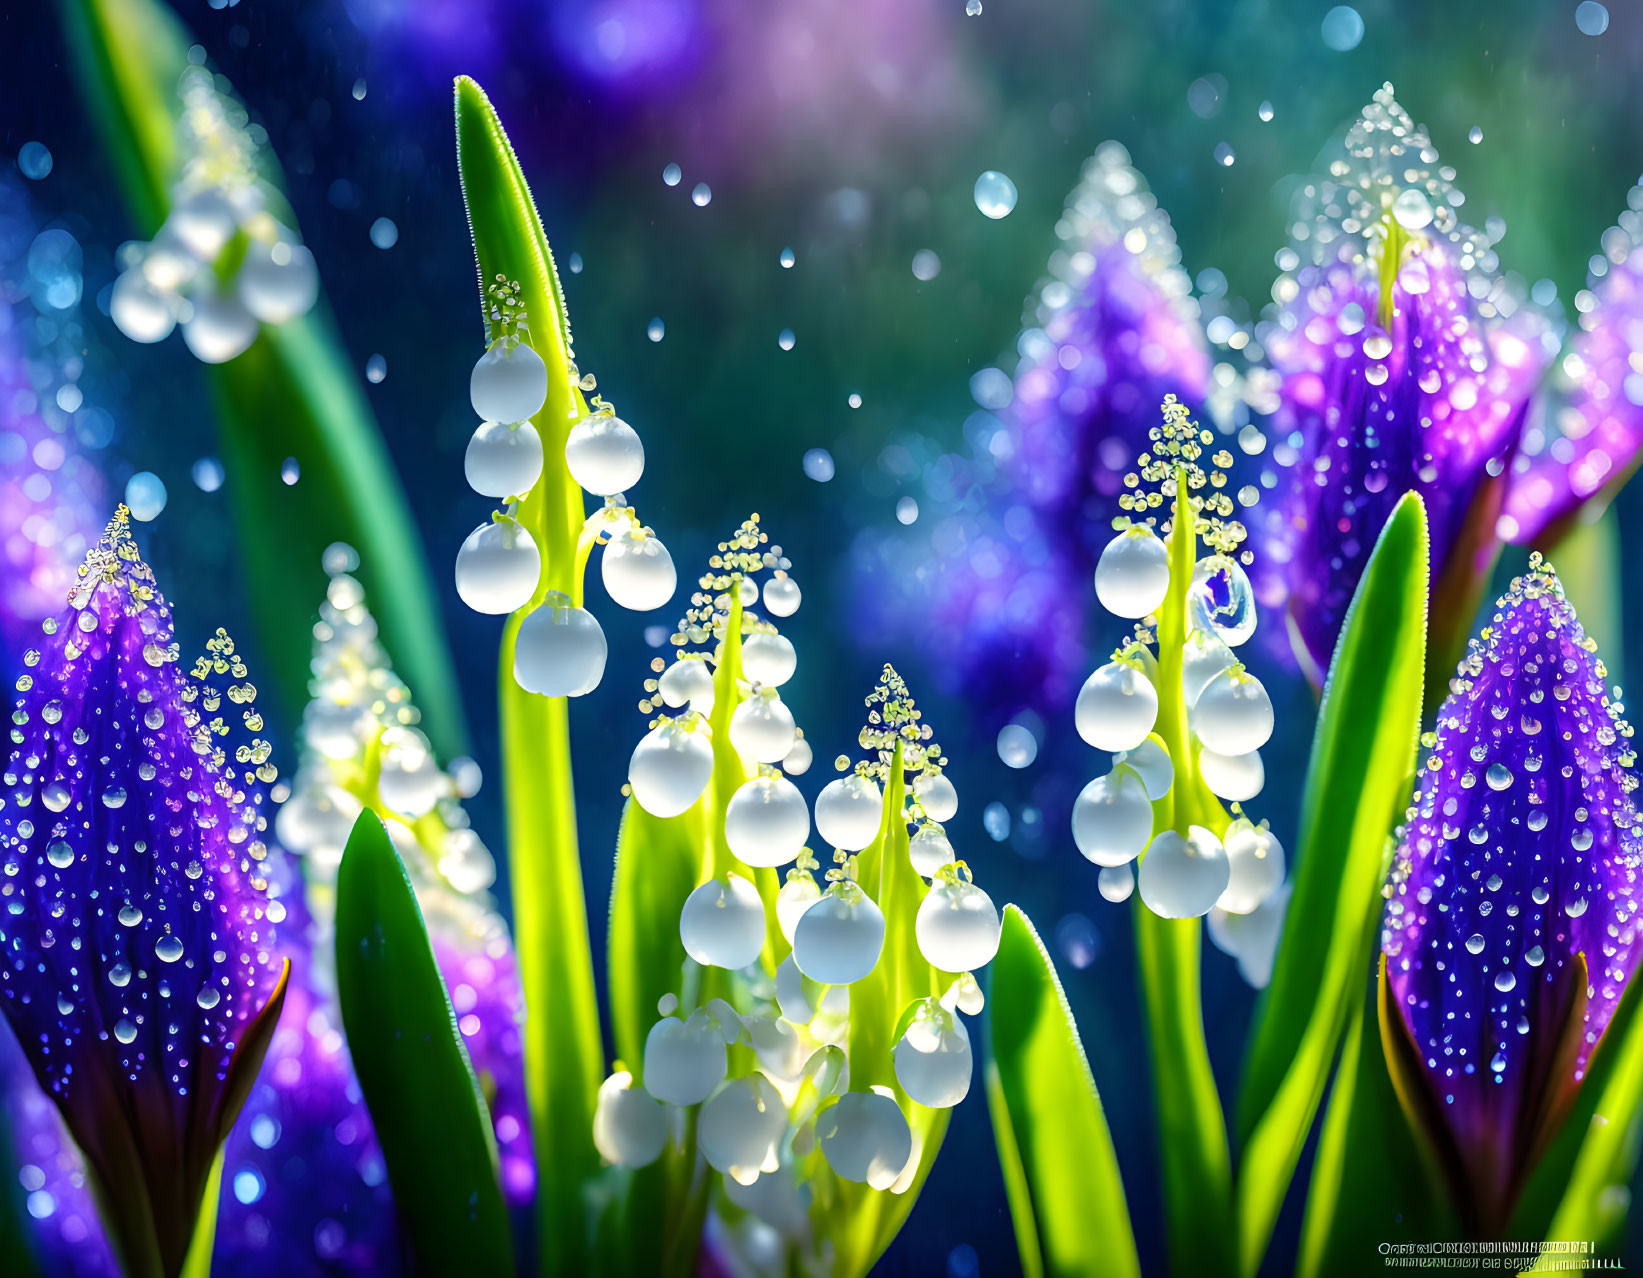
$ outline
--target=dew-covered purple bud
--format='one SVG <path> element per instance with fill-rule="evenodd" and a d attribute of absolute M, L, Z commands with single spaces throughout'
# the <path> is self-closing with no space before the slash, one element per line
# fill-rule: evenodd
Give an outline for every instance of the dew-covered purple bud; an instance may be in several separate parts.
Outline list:
<path fill-rule="evenodd" d="M 1506 595 L 1452 684 L 1393 867 L 1383 928 L 1382 1030 L 1390 1068 L 1407 1108 L 1432 1139 L 1473 1228 L 1503 1228 L 1538 1150 L 1561 1122 L 1637 963 L 1637 876 L 1643 861 L 1643 822 L 1634 803 L 1630 730 L 1607 695 L 1604 670 L 1552 571 L 1536 557 Z"/>
<path fill-rule="evenodd" d="M 263 790 L 275 777 L 247 673 L 229 638 L 220 631 L 190 675 L 179 670 L 170 613 L 131 540 L 123 506 L 83 566 L 66 610 L 47 621 L 41 650 L 27 654 L 14 713 L 0 819 L 0 1006 L 99 1183 L 106 1223 L 130 1272 L 172 1275 L 181 1269 L 212 1164 L 255 1078 L 280 1011 L 287 968 L 275 950 L 275 924 L 285 912 L 265 881 Z"/>
<path fill-rule="evenodd" d="M 1279 496 L 1260 528 L 1266 548 L 1260 601 L 1289 610 L 1301 662 L 1316 682 L 1327 671 L 1341 624 L 1379 533 L 1396 502 L 1410 489 L 1422 493 L 1431 527 L 1436 643 L 1450 642 L 1449 620 L 1463 633 L 1498 547 L 1494 531 L 1511 459 L 1544 361 L 1539 323 L 1527 313 L 1515 319 L 1516 299 L 1496 276 L 1488 240 L 1458 223 L 1453 208 L 1461 202 L 1425 134 L 1395 102 L 1387 85 L 1347 135 L 1345 157 L 1304 190 L 1296 222 L 1309 228 L 1305 239 L 1279 255 L 1286 269 L 1274 287 L 1275 317 L 1259 333 L 1278 379 L 1274 458 L 1281 467 Z"/>
<path fill-rule="evenodd" d="M 1593 258 L 1589 294 L 1596 304 L 1578 314 L 1580 328 L 1560 366 L 1562 383 L 1547 397 L 1545 411 L 1525 433 L 1522 450 L 1513 465 L 1510 486 L 1498 527 L 1502 539 L 1521 544 L 1535 543 L 1547 529 L 1562 526 L 1583 504 L 1615 491 L 1636 468 L 1643 445 L 1643 254 L 1637 250 L 1643 227 L 1643 187 L 1633 187 L 1628 208 L 1602 238 L 1603 253 Z"/>

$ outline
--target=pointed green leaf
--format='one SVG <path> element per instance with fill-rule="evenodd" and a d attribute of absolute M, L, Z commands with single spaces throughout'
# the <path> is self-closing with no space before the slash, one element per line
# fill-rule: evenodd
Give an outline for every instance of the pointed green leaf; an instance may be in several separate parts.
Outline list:
<path fill-rule="evenodd" d="M 382 1150 L 400 1221 L 421 1273 L 509 1275 L 513 1272 L 509 1224 L 497 1181 L 495 1145 L 489 1117 L 439 973 L 411 882 L 380 818 L 368 810 L 356 820 L 337 875 L 336 966 L 339 1001 L 349 1050 Z"/>
<path fill-rule="evenodd" d="M 1077 1028 L 1050 956 L 1026 915 L 1016 905 L 1005 906 L 1000 947 L 991 967 L 988 1013 L 987 1097 L 1025 1278 L 1074 1278 L 1097 1273 L 1113 1278 L 1127 1278 L 1140 1272 L 1121 1178 L 1104 1113 Z"/>
<path fill-rule="evenodd" d="M 1247 1132 L 1238 1181 L 1239 1241 L 1243 1273 L 1258 1269 L 1322 1097 L 1329 1071 L 1366 972 L 1380 910 L 1389 835 L 1407 805 L 1418 744 L 1424 676 L 1428 582 L 1428 533 L 1424 506 L 1416 493 L 1404 496 L 1382 530 L 1346 617 L 1320 707 L 1304 799 L 1293 892 L 1273 974 L 1246 1068 L 1239 1115 Z"/>
<path fill-rule="evenodd" d="M 592 1218 L 588 1193 L 601 1171 L 591 1132 L 598 1087 L 604 1076 L 604 1059 L 576 829 L 567 702 L 526 692 L 513 677 L 515 642 L 525 609 L 511 617 L 504 631 L 499 666 L 502 748 L 516 942 L 528 1017 L 525 1029 L 527 1080 L 538 1158 L 537 1211 L 541 1271 L 570 1274 L 587 1271 Z M 537 484 L 515 512 L 542 552 L 543 568 L 536 603 L 552 590 L 580 599 L 578 549 L 585 500 L 563 461 L 567 431 L 586 409 L 572 374 L 569 332 L 552 257 L 520 166 L 492 106 L 477 84 L 463 76 L 455 84 L 456 151 L 481 285 L 482 314 L 489 314 L 482 286 L 500 277 L 516 282 L 528 322 L 528 339 L 548 367 L 547 403 L 534 419 L 549 460 Z"/>
<path fill-rule="evenodd" d="M 378 427 L 322 298 L 308 315 L 280 325 L 266 325 L 248 351 L 224 364 L 201 367 L 211 391 L 224 466 L 261 643 L 259 666 L 269 670 L 292 722 L 308 701 L 310 620 L 307 609 L 289 607 L 289 600 L 315 598 L 325 586 L 321 554 L 332 542 L 347 542 L 360 553 L 359 577 L 373 599 L 383 641 L 424 709 L 422 726 L 445 758 L 467 753 L 465 721 L 418 533 Z M 178 84 L 192 39 L 166 6 L 153 0 L 59 0 L 77 79 L 139 233 L 152 237 L 170 211 L 170 194 L 182 166 L 177 144 Z M 279 174 L 265 147 L 258 170 L 277 189 Z M 301 482 L 287 485 L 280 476 L 287 457 L 297 459 Z M 288 209 L 280 209 L 281 219 L 295 223 Z"/>

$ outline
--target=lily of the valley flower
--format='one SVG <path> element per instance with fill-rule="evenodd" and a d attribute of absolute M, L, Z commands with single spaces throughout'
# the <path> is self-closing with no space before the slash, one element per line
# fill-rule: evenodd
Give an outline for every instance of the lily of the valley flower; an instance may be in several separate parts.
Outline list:
<path fill-rule="evenodd" d="M 1459 671 L 1438 717 L 1435 741 L 1393 866 L 1382 938 L 1381 1023 L 1388 1063 L 1406 1109 L 1434 1146 L 1472 1229 L 1498 1235 L 1539 1154 L 1564 1118 L 1637 963 L 1637 881 L 1643 865 L 1643 819 L 1635 804 L 1631 731 L 1605 687 L 1606 672 L 1548 565 L 1535 555 L 1527 574 L 1515 581 Z"/>
<path fill-rule="evenodd" d="M 971 380 L 983 410 L 966 429 L 977 455 L 938 481 L 955 495 L 950 507 L 937 506 L 937 485 L 917 500 L 926 508 L 917 525 L 871 553 L 858 594 L 870 610 L 863 640 L 873 645 L 911 635 L 940 659 L 932 664 L 992 720 L 1027 708 L 1046 716 L 1072 692 L 1087 657 L 1084 598 L 1101 542 L 1089 535 L 1118 512 L 1124 473 L 1146 447 L 1157 404 L 1168 390 L 1200 403 L 1210 393 L 1211 365 L 1195 302 L 1168 217 L 1119 143 L 1107 141 L 1088 159 L 1056 226 L 1057 243 L 1044 278 L 1028 301 L 1012 378 L 991 369 Z M 904 538 L 928 535 L 929 545 L 911 566 Z"/>
<path fill-rule="evenodd" d="M 1234 650 L 1252 638 L 1258 617 L 1245 567 L 1252 559 L 1233 499 L 1225 490 L 1231 458 L 1171 394 L 1136 469 L 1126 477 L 1125 510 L 1094 571 L 1096 594 L 1109 613 L 1138 622 L 1134 637 L 1088 678 L 1075 703 L 1076 728 L 1089 745 L 1114 753 L 1114 769 L 1087 785 L 1073 807 L 1072 832 L 1082 855 L 1100 867 L 1099 890 L 1109 901 L 1124 901 L 1138 884 L 1142 901 L 1153 912 L 1168 918 L 1212 917 L 1211 935 L 1256 984 L 1265 984 L 1282 912 L 1285 851 L 1267 827 L 1245 818 L 1241 805 L 1261 793 L 1266 775 L 1259 751 L 1274 730 L 1273 708 L 1264 688 L 1238 661 Z M 1239 493 L 1244 505 L 1253 502 L 1253 489 Z M 1200 537 L 1210 553 L 1198 558 Z"/>
<path fill-rule="evenodd" d="M 5 877 L 0 886 L 0 1002 L 44 1090 L 58 1104 L 100 1187 L 107 1222 L 130 1274 L 173 1275 L 183 1266 L 211 1166 L 255 1078 L 281 1010 L 288 965 L 277 956 L 275 926 L 286 912 L 266 880 L 264 789 L 275 779 L 247 671 L 221 631 L 190 675 L 179 670 L 170 613 L 131 539 L 123 506 L 84 565 L 65 612 L 46 621 L 44 641 L 20 679 L 0 822 Z"/>
<path fill-rule="evenodd" d="M 1619 221 L 1602 235 L 1602 254 L 1592 259 L 1589 287 L 1576 296 L 1579 330 L 1560 366 L 1562 384 L 1548 396 L 1545 410 L 1526 432 L 1498 528 L 1502 539 L 1522 544 L 1536 543 L 1546 530 L 1562 528 L 1585 502 L 1606 500 L 1636 468 L 1643 445 L 1643 253 L 1637 251 L 1643 231 L 1643 187 L 1634 187 Z"/>
<path fill-rule="evenodd" d="M 1535 316 L 1518 311 L 1486 237 L 1460 223 L 1456 212 L 1464 200 L 1428 138 L 1395 101 L 1389 85 L 1382 88 L 1346 137 L 1344 157 L 1304 187 L 1296 215 L 1296 244 L 1278 255 L 1285 272 L 1274 285 L 1275 319 L 1262 327 L 1261 339 L 1278 376 L 1277 459 L 1284 464 L 1281 495 L 1265 525 L 1268 567 L 1261 586 L 1262 602 L 1287 610 L 1297 656 L 1316 685 L 1327 671 L 1342 621 L 1382 526 L 1398 499 L 1410 488 L 1422 494 L 1431 522 L 1436 648 L 1440 655 L 1464 636 L 1496 550 L 1495 524 L 1530 398 L 1545 364 L 1544 329 Z"/>

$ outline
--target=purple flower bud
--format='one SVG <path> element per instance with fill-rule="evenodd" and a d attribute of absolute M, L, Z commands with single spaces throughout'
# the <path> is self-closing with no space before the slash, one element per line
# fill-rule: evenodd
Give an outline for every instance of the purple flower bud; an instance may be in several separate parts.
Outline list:
<path fill-rule="evenodd" d="M 1399 497 L 1411 488 L 1422 494 L 1430 516 L 1435 600 L 1454 602 L 1467 621 L 1497 549 L 1493 531 L 1509 464 L 1544 360 L 1537 319 L 1516 313 L 1515 298 L 1491 273 L 1495 258 L 1485 238 L 1459 224 L 1452 209 L 1462 199 L 1438 169 L 1430 141 L 1394 100 L 1387 85 L 1346 137 L 1347 156 L 1305 189 L 1295 223 L 1309 227 L 1301 248 L 1279 254 L 1289 268 L 1273 289 L 1279 311 L 1259 334 L 1279 379 L 1275 421 L 1282 490 L 1263 526 L 1267 568 L 1259 590 L 1263 604 L 1286 606 L 1300 641 L 1297 653 L 1315 681 L 1327 670 L 1344 615 L 1382 526 Z"/>
<path fill-rule="evenodd" d="M 1585 502 L 1615 490 L 1636 467 L 1643 444 L 1643 373 L 1635 364 L 1643 349 L 1643 254 L 1637 253 L 1637 236 L 1643 233 L 1643 218 L 1636 206 L 1643 201 L 1643 187 L 1633 188 L 1632 205 L 1602 237 L 1603 255 L 1594 258 L 1589 292 L 1596 304 L 1579 315 L 1580 328 L 1561 367 L 1569 382 L 1565 394 L 1550 396 L 1544 417 L 1525 432 L 1523 449 L 1516 461 L 1498 532 L 1503 539 L 1520 544 L 1536 542 L 1547 528 L 1562 524 Z"/>
<path fill-rule="evenodd" d="M 1437 736 L 1394 863 L 1383 929 L 1382 1025 L 1390 1069 L 1407 1106 L 1433 1140 L 1474 1228 L 1502 1228 L 1538 1152 L 1560 1123 L 1637 963 L 1637 878 L 1643 859 L 1643 822 L 1634 803 L 1630 732 L 1606 694 L 1604 670 L 1552 571 L 1536 557 L 1500 603 L 1480 645 L 1475 641 L 1438 716 Z"/>
<path fill-rule="evenodd" d="M 211 1165 L 253 1082 L 280 1011 L 287 967 L 274 952 L 274 927 L 285 907 L 269 897 L 263 867 L 263 787 L 274 778 L 246 670 L 222 631 L 189 677 L 179 671 L 169 609 L 132 543 L 123 506 L 83 566 L 65 612 L 46 621 L 43 648 L 25 657 L 0 810 L 0 1003 L 44 1090 L 58 1106 L 103 1194 L 105 1221 L 131 1273 L 175 1274 L 184 1260 Z"/>

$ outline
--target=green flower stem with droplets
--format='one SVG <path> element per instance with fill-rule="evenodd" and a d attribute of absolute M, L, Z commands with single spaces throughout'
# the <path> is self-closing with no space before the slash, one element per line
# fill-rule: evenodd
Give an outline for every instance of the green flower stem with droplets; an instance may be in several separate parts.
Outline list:
<path fill-rule="evenodd" d="M 1140 902 L 1137 894 L 1135 929 L 1152 1059 L 1171 1261 L 1174 1271 L 1185 1278 L 1207 1278 L 1232 1272 L 1237 1254 L 1229 1146 L 1225 1121 L 1205 1042 L 1201 1000 L 1201 919 L 1162 919 Z M 1187 632 L 1188 588 L 1196 560 L 1196 534 L 1185 470 L 1177 468 L 1174 519 L 1169 539 L 1170 591 L 1158 615 L 1158 683 L 1160 707 L 1155 730 L 1169 754 L 1175 772 L 1171 791 L 1154 806 L 1156 829 L 1173 829 L 1184 837 L 1194 823 L 1224 834 L 1229 818 L 1203 786 L 1197 770 L 1182 687 L 1183 647 Z"/>
<path fill-rule="evenodd" d="M 474 80 L 461 76 L 455 86 L 457 154 L 476 256 L 488 338 L 492 284 L 500 278 L 515 282 L 529 331 L 524 337 L 543 358 L 549 371 L 547 401 L 533 420 L 542 438 L 546 463 L 539 481 L 514 512 L 542 552 L 542 573 L 533 602 L 507 620 L 498 671 L 505 798 L 516 942 L 526 1006 L 525 1057 L 537 1168 L 537 1241 L 542 1274 L 580 1274 L 589 1268 L 589 1207 L 585 1193 L 601 1171 L 591 1129 L 604 1064 L 576 830 L 567 701 L 526 692 L 513 677 L 514 654 L 521 622 L 554 591 L 569 596 L 578 590 L 578 547 L 585 520 L 583 495 L 563 461 L 566 436 L 588 409 L 573 375 L 569 325 L 552 256 L 520 166 L 489 101 Z"/>

